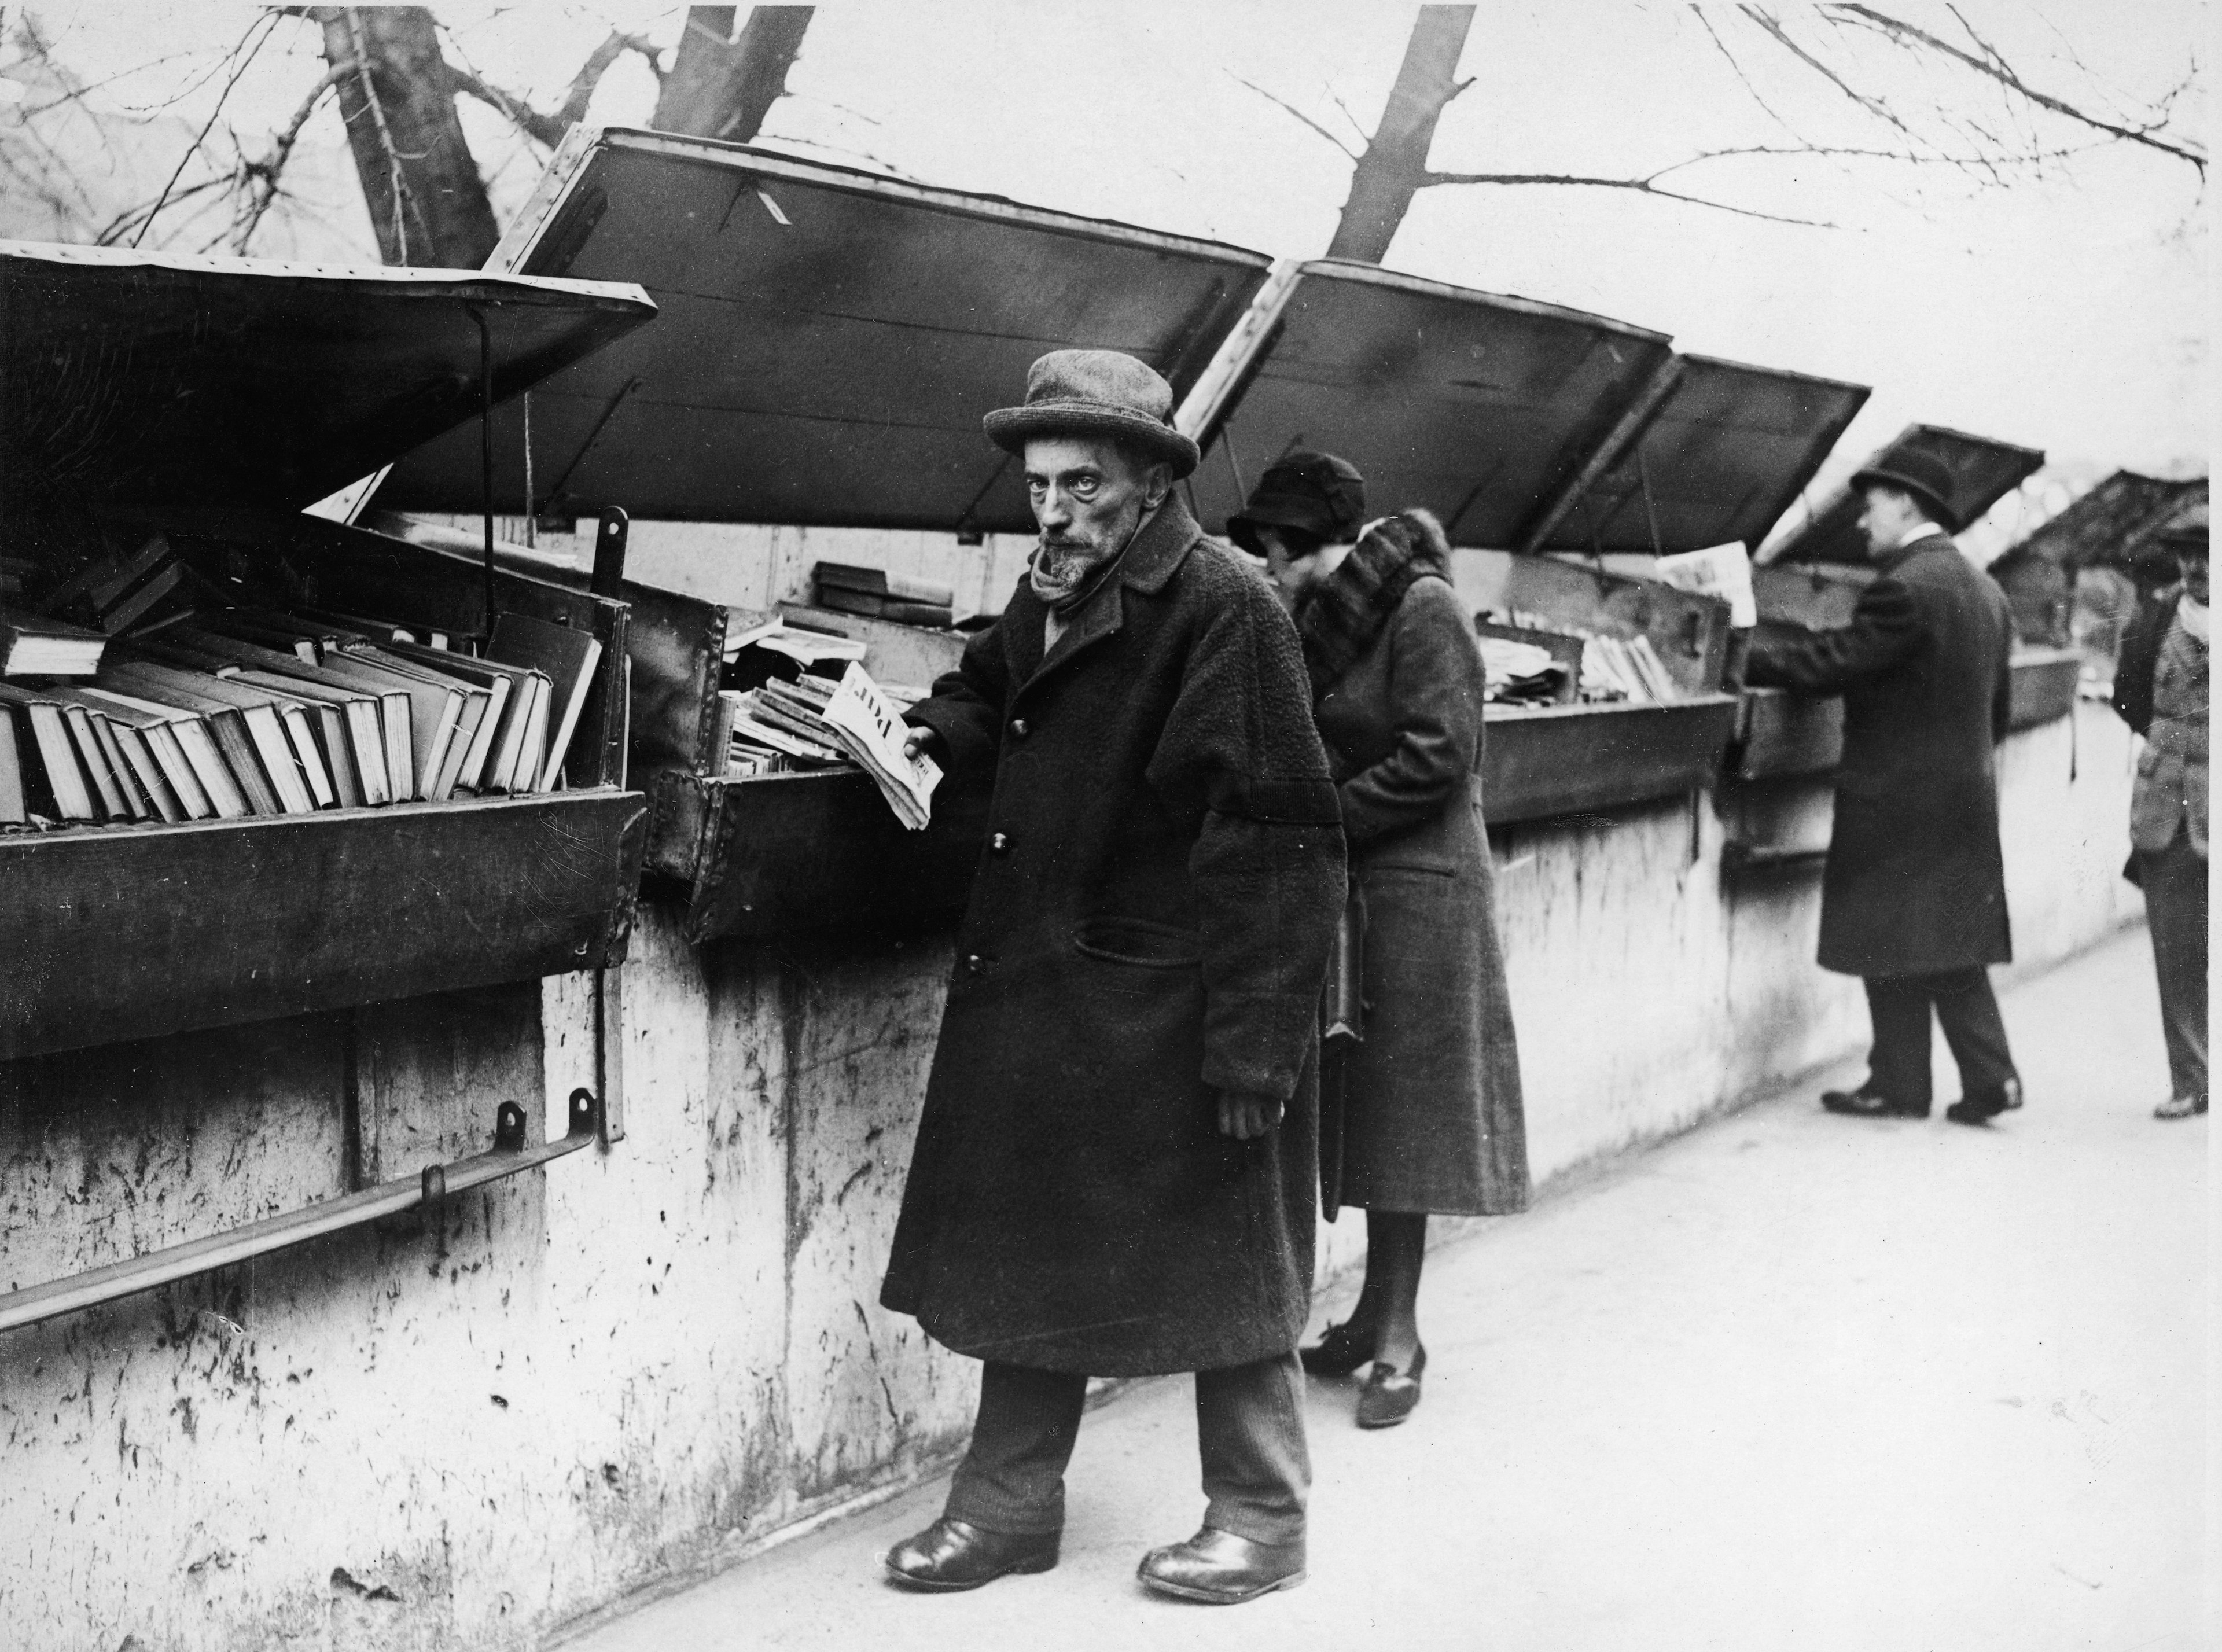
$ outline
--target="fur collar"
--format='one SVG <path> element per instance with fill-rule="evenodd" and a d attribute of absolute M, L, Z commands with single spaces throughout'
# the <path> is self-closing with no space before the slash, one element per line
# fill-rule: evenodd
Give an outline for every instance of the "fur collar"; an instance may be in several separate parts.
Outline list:
<path fill-rule="evenodd" d="M 1378 520 L 1364 530 L 1348 557 L 1302 600 L 1296 616 L 1315 700 L 1324 695 L 1371 645 L 1415 581 L 1429 577 L 1450 580 L 1449 550 L 1441 527 L 1432 513 L 1415 508 Z"/>

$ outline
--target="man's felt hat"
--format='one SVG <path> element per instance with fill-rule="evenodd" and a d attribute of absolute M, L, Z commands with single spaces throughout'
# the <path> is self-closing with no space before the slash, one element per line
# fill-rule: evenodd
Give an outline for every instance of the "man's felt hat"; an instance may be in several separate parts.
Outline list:
<path fill-rule="evenodd" d="M 1299 449 L 1285 453 L 1268 468 L 1241 512 L 1227 519 L 1227 534 L 1236 544 L 1257 556 L 1264 554 L 1256 535 L 1260 526 L 1297 530 L 1321 543 L 1342 543 L 1353 540 L 1365 518 L 1366 499 L 1365 479 L 1351 463 L 1334 455 Z"/>
<path fill-rule="evenodd" d="M 1889 454 L 1854 474 L 1850 484 L 1855 492 L 1874 485 L 1898 489 L 1911 494 L 1924 507 L 1930 518 L 1949 532 L 1957 532 L 1963 525 L 1952 507 L 1953 478 L 1949 468 L 1942 461 L 1927 453 L 1909 449 Z"/>
<path fill-rule="evenodd" d="M 988 437 L 1008 452 L 1020 453 L 1028 439 L 1054 436 L 1114 437 L 1128 439 L 1154 459 L 1169 462 L 1177 478 L 1193 472 L 1201 455 L 1196 443 L 1172 426 L 1173 397 L 1170 384 L 1146 363 L 1122 352 L 1067 349 L 1042 355 L 1029 368 L 1024 405 L 992 411 L 982 418 Z"/>

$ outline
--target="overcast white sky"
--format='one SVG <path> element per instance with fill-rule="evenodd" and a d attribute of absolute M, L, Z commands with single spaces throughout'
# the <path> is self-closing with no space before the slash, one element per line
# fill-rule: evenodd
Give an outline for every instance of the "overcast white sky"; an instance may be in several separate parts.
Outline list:
<path fill-rule="evenodd" d="M 2208 204 L 2192 167 L 2145 148 L 2115 143 L 2019 171 L 2005 188 L 1956 167 L 1852 160 L 1726 159 L 1678 173 L 1679 186 L 1758 211 L 1826 220 L 1833 229 L 1788 225 L 1600 189 L 1447 187 L 1423 192 L 1387 260 L 1393 268 L 1596 311 L 1671 333 L 1682 349 L 1858 380 L 1877 390 L 1841 449 L 1846 463 L 1916 418 L 1993 435 L 2104 467 L 2204 470 L 2210 446 Z M 762 141 L 946 185 L 1296 255 L 1323 251 L 1348 182 L 1348 160 L 1241 81 L 1253 81 L 1358 144 L 1351 117 L 1370 129 L 1393 81 L 1413 11 L 1405 4 L 1296 0 L 1073 4 L 1039 0 L 840 0 L 821 6 Z M 1623 0 L 1483 3 L 1460 69 L 1477 81 L 1446 113 L 1432 158 L 1438 169 L 1639 174 L 1708 149 L 1754 144 L 1901 145 L 1904 140 L 1761 33 L 1735 8 Z M 2205 62 L 2212 19 L 2198 0 L 1969 0 L 1961 13 L 2033 84 L 2118 116 L 2156 101 Z M 223 56 L 256 16 L 244 5 L 57 2 L 35 9 L 65 59 L 122 103 L 160 104 L 200 79 L 179 108 L 198 122 L 221 85 Z M 2049 149 L 2090 145 L 2093 133 L 2027 109 L 1974 75 L 1783 7 L 1784 22 L 1933 135 L 1940 104 L 1998 140 Z M 611 23 L 675 40 L 677 8 L 618 3 L 436 6 L 479 71 L 548 106 Z M 279 124 L 320 71 L 312 26 L 286 23 L 230 92 L 222 120 L 246 141 Z M 475 148 L 506 198 L 529 187 L 539 152 L 467 104 Z M 606 80 L 593 118 L 643 123 L 655 92 L 644 66 L 627 62 Z M 1964 45 L 1969 38 L 1947 6 L 1914 0 L 1884 7 Z M 2204 139 L 2197 81 L 2175 104 L 2176 130 Z M 334 205 L 368 240 L 358 196 Z M 321 136 L 340 141 L 328 108 Z"/>

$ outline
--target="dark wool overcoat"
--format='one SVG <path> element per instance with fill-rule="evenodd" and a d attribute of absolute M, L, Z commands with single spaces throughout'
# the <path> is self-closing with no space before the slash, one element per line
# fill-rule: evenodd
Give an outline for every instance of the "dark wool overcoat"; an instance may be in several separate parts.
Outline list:
<path fill-rule="evenodd" d="M 1449 583 L 1431 575 L 1415 581 L 1356 661 L 1321 694 L 1315 712 L 1337 775 L 1351 872 L 1364 912 L 1365 1039 L 1344 1052 L 1340 1198 L 1366 1209 L 1471 1215 L 1522 1210 L 1529 1196 L 1520 1071 L 1495 909 L 1481 787 L 1485 674 L 1477 637 Z"/>
<path fill-rule="evenodd" d="M 1166 500 L 1045 657 L 1044 605 L 1023 581 L 1003 613 L 911 714 L 946 742 L 953 783 L 990 780 L 989 837 L 966 915 L 882 1299 L 957 1353 L 1037 1368 L 1104 1375 L 1158 1373 L 1242 1364 L 1293 1348 L 1309 1311 L 1316 1205 L 1316 1031 L 1321 989 L 1345 889 L 1340 818 L 1295 631 L 1261 577 L 1206 538 L 1177 499 Z M 1216 1102 L 1222 1090 L 1285 1099 L 1280 1128 L 1246 1142 L 1220 1133 Z"/>
<path fill-rule="evenodd" d="M 1931 974 L 2011 960 L 2012 950 L 1999 837 L 1995 747 L 2009 730 L 2011 617 L 2005 594 L 1940 532 L 1894 552 L 1861 596 L 1849 627 L 1754 649 L 1746 672 L 1748 682 L 1845 698 L 1844 742 L 1824 883 L 1818 962 L 1833 971 L 1877 978 Z"/>

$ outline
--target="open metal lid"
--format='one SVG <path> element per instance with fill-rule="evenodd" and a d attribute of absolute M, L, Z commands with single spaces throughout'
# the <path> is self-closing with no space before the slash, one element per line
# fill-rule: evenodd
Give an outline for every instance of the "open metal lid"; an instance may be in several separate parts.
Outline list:
<path fill-rule="evenodd" d="M 532 492 L 540 508 L 576 513 L 612 503 L 645 518 L 1033 531 L 1022 475 L 982 434 L 982 414 L 1020 400 L 1029 364 L 1057 348 L 1118 349 L 1146 361 L 1183 392 L 1268 273 L 1267 258 L 1233 248 L 938 189 L 710 140 L 609 129 L 573 133 L 493 261 L 529 273 L 638 280 L 662 308 L 658 325 L 538 388 L 530 399 Z M 397 466 L 377 496 L 382 508 L 465 511 L 476 500 L 476 441 L 460 435 L 430 444 Z M 512 411 L 497 427 L 502 508 L 523 508 L 525 477 L 522 418 Z"/>
<path fill-rule="evenodd" d="M 1701 356 L 1684 355 L 1671 391 L 1649 420 L 1565 512 L 1539 549 L 1574 549 L 1619 552 L 1685 551 L 1740 541 L 1755 549 L 1809 481 L 1871 393 L 1867 386 Z"/>
<path fill-rule="evenodd" d="M 347 268 L 66 245 L 0 242 L 0 480 L 6 511 L 94 512 L 118 506 L 263 506 L 295 511 L 478 413 L 482 317 L 492 335 L 496 397 L 508 397 L 654 317 L 656 308 L 637 287 L 414 269 Z"/>
<path fill-rule="evenodd" d="M 1249 359 L 1230 371 L 1227 392 L 1191 430 L 1209 449 L 1193 483 L 1201 519 L 1215 530 L 1236 511 L 1274 458 L 1296 446 L 1345 457 L 1365 475 L 1372 512 L 1422 506 L 1438 514 L 1454 543 L 1505 548 L 1516 543 L 1521 525 L 1605 437 L 1625 404 L 1671 357 L 1667 336 L 1573 310 L 1456 287 L 1359 264 L 1321 261 L 1303 265 L 1277 297 L 1278 313 L 1255 328 Z"/>
<path fill-rule="evenodd" d="M 1922 452 L 1943 463 L 1953 480 L 1953 494 L 1949 502 L 1962 529 L 1978 521 L 1993 505 L 2044 463 L 2042 451 L 1931 425 L 1912 424 L 1871 456 L 1861 468 L 1881 466 L 1902 453 Z M 1847 482 L 1836 487 L 1789 536 L 1767 553 L 1768 562 L 1861 564 L 1867 561 L 1865 539 L 1857 524 L 1864 503 Z"/>
<path fill-rule="evenodd" d="M 2204 481 L 2175 481 L 2150 477 L 2125 469 L 2116 471 L 2012 547 L 1992 565 L 1994 574 L 2018 562 L 2041 561 L 2065 568 L 2124 564 L 2137 560 L 2139 552 L 2187 502 L 2203 494 Z"/>

